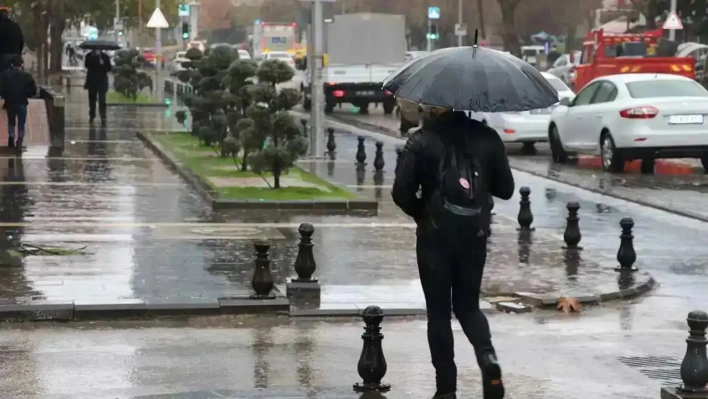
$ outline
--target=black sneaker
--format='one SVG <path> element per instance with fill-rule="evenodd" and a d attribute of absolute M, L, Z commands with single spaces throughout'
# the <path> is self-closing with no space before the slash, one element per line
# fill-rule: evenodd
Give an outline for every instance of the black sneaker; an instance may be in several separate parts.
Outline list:
<path fill-rule="evenodd" d="M 90 118 L 89 123 L 91 125 L 95 124 L 94 123 L 94 119 L 96 118 Z"/>
<path fill-rule="evenodd" d="M 503 385 L 501 369 L 495 354 L 491 353 L 485 355 L 484 367 L 482 371 L 483 377 L 483 390 L 484 392 L 483 399 L 503 399 L 505 394 L 504 386 Z"/>
<path fill-rule="evenodd" d="M 106 119 L 101 119 L 101 127 L 105 127 L 103 128 L 107 127 L 107 124 Z"/>
<path fill-rule="evenodd" d="M 14 137 L 8 137 L 8 148 L 13 148 L 15 146 Z"/>
<path fill-rule="evenodd" d="M 18 139 L 20 140 L 17 140 L 16 147 L 21 148 L 22 148 L 23 144 L 23 140 L 22 139 Z"/>

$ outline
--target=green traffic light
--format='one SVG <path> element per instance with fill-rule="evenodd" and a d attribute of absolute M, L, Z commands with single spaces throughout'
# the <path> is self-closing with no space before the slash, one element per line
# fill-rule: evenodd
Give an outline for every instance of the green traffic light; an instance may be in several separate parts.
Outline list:
<path fill-rule="evenodd" d="M 187 39 L 189 37 L 189 33 L 185 32 L 182 34 L 182 38 L 185 39 Z"/>

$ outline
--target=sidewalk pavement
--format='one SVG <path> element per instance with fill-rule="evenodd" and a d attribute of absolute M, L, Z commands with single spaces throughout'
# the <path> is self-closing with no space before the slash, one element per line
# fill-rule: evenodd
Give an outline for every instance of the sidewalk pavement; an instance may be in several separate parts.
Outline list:
<path fill-rule="evenodd" d="M 382 346 L 388 370 L 382 381 L 392 385 L 392 391 L 382 396 L 362 396 L 352 391 L 352 384 L 362 381 L 357 373 L 357 364 L 362 348 L 362 320 L 313 321 L 256 316 L 168 320 L 63 324 L 5 324 L 0 327 L 0 355 L 5 360 L 0 371 L 0 390 L 6 398 L 87 399 L 104 398 L 163 399 L 251 398 L 428 399 L 434 393 L 434 379 L 426 337 L 426 321 L 386 317 L 382 324 Z M 660 386 L 677 386 L 681 361 L 686 348 L 686 311 L 665 318 L 652 316 L 653 305 L 640 304 L 590 309 L 579 317 L 548 312 L 526 315 L 489 315 L 494 342 L 503 370 L 508 399 L 593 399 L 604 398 L 643 399 L 658 398 Z M 473 350 L 453 319 L 461 398 L 481 398 L 480 379 Z"/>

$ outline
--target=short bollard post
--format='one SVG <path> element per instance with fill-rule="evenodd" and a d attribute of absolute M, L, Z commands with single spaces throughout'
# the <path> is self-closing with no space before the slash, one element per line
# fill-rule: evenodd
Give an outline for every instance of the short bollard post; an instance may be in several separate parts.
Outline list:
<path fill-rule="evenodd" d="M 580 206 L 578 202 L 569 202 L 567 205 L 568 215 L 566 228 L 564 234 L 564 240 L 567 245 L 563 249 L 574 250 L 582 250 L 583 248 L 578 245 L 582 237 L 579 226 L 579 220 L 578 213 Z"/>
<path fill-rule="evenodd" d="M 531 191 L 529 187 L 524 186 L 520 188 L 519 192 L 521 196 L 519 213 L 517 219 L 519 226 L 520 226 L 518 230 L 536 230 L 531 225 L 534 219 L 530 207 L 531 203 L 529 198 Z"/>
<path fill-rule="evenodd" d="M 312 305 L 319 306 L 321 295 L 321 287 L 317 279 L 313 277 L 316 270 L 316 262 L 314 256 L 314 245 L 312 237 L 315 230 L 313 225 L 308 223 L 301 223 L 298 229 L 300 236 L 299 248 L 294 267 L 297 277 L 292 279 L 286 285 L 286 296 L 292 300 L 297 304 L 304 305 Z"/>
<path fill-rule="evenodd" d="M 663 387 L 661 390 L 661 399 L 686 399 L 691 398 L 704 399 L 708 398 L 708 358 L 706 352 L 706 346 L 708 342 L 706 338 L 706 329 L 708 329 L 708 314 L 700 310 L 696 310 L 689 313 L 687 319 L 687 323 L 689 327 L 689 336 L 686 340 L 687 344 L 687 350 L 681 365 L 680 372 L 682 383 L 679 387 Z"/>
<path fill-rule="evenodd" d="M 397 168 L 400 162 L 401 158 L 401 157 L 403 153 L 403 149 L 400 147 L 399 147 L 395 149 L 396 155 L 396 166 Z"/>
<path fill-rule="evenodd" d="M 367 158 L 365 150 L 365 138 L 364 136 L 360 136 L 356 139 L 358 139 L 358 143 L 356 157 L 357 164 L 361 166 L 365 165 L 366 158 Z"/>
<path fill-rule="evenodd" d="M 385 165 L 385 163 L 383 155 L 383 142 L 378 141 L 375 145 L 376 147 L 375 158 L 373 164 L 376 171 L 382 171 Z"/>
<path fill-rule="evenodd" d="M 365 331 L 362 335 L 363 347 L 357 367 L 359 374 L 363 381 L 354 385 L 354 390 L 358 392 L 376 391 L 381 392 L 385 392 L 391 389 L 390 385 L 381 382 L 387 371 L 387 366 L 382 347 L 383 336 L 380 325 L 384 318 L 384 314 L 381 308 L 377 306 L 368 306 L 362 314 L 365 325 Z"/>
<path fill-rule="evenodd" d="M 334 136 L 334 128 L 329 128 L 327 129 L 328 135 L 328 140 L 326 146 L 329 153 L 329 154 L 333 154 L 335 152 L 336 148 L 336 144 Z"/>
<path fill-rule="evenodd" d="M 639 270 L 633 265 L 636 261 L 637 257 L 633 244 L 633 237 L 632 230 L 634 226 L 634 222 L 632 218 L 626 217 L 619 222 L 622 229 L 622 234 L 620 235 L 621 243 L 617 255 L 617 260 L 619 264 L 615 269 L 616 271 L 625 272 L 631 272 Z"/>
<path fill-rule="evenodd" d="M 252 280 L 252 286 L 256 294 L 250 296 L 254 299 L 274 299 L 275 297 L 271 292 L 274 287 L 274 282 L 270 267 L 270 260 L 269 255 L 270 243 L 266 241 L 257 241 L 254 246 L 256 253 L 255 268 Z"/>

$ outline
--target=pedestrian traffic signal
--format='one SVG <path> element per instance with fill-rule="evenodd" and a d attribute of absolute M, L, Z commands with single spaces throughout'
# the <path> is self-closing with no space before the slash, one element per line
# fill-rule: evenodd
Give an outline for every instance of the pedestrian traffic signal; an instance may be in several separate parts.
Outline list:
<path fill-rule="evenodd" d="M 435 40 L 439 39 L 438 28 L 437 24 L 432 24 L 431 27 L 430 34 L 429 32 L 429 37 L 431 40 Z"/>
<path fill-rule="evenodd" d="M 124 34 L 123 30 L 118 30 L 118 36 L 121 36 L 121 38 Z"/>
<path fill-rule="evenodd" d="M 185 22 L 183 22 L 182 25 L 182 38 L 184 39 L 188 39 L 190 35 L 189 23 Z"/>

